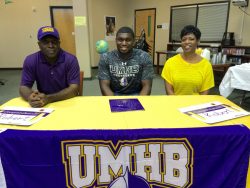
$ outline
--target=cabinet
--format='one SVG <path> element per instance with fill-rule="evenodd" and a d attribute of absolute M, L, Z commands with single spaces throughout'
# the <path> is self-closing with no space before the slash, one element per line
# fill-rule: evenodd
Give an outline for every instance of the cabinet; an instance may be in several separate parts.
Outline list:
<path fill-rule="evenodd" d="M 229 62 L 235 64 L 239 64 L 243 63 L 250 62 L 250 46 L 223 46 L 222 49 L 222 54 L 228 55 L 227 56 L 227 62 Z"/>
<path fill-rule="evenodd" d="M 219 46 L 214 46 L 211 44 L 202 44 L 198 46 L 201 48 L 208 48 L 211 52 L 211 62 L 214 64 L 222 64 L 222 59 L 223 55 L 226 55 L 226 63 L 224 60 L 224 63 L 236 64 L 247 63 L 245 62 L 250 62 L 250 46 L 223 46 L 217 45 Z M 167 44 L 167 50 L 170 51 L 174 51 L 178 49 L 181 45 L 180 43 L 175 43 L 171 44 Z M 221 59 L 215 63 L 212 62 L 213 56 L 213 55 L 217 54 L 221 53 L 220 55 Z"/>

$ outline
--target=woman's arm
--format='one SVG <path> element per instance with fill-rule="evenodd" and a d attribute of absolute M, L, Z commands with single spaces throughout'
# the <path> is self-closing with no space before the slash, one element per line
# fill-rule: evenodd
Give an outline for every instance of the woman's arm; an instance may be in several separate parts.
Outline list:
<path fill-rule="evenodd" d="M 174 89 L 172 85 L 170 84 L 165 80 L 164 83 L 165 81 L 165 89 L 167 94 L 170 95 L 176 95 L 174 93 Z"/>
<path fill-rule="evenodd" d="M 202 95 L 208 95 L 209 93 L 209 89 L 204 91 L 203 91 L 198 94 Z"/>

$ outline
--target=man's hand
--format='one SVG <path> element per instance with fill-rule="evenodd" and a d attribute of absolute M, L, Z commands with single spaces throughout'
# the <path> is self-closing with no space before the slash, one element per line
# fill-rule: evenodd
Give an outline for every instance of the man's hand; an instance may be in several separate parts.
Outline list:
<path fill-rule="evenodd" d="M 27 101 L 28 101 L 31 107 L 39 108 L 44 106 L 52 102 L 54 102 L 71 98 L 77 96 L 79 89 L 79 85 L 77 84 L 70 84 L 69 87 L 66 88 L 56 93 L 51 94 L 47 94 L 41 93 L 38 91 L 33 91 L 32 88 L 30 88 L 26 86 L 20 86 L 19 91 L 21 96 Z"/>
<path fill-rule="evenodd" d="M 28 101 L 31 106 L 37 108 L 42 107 L 48 103 L 46 99 L 46 95 L 42 93 L 40 93 L 37 91 L 33 91 L 28 98 Z"/>
<path fill-rule="evenodd" d="M 49 101 L 48 96 L 43 93 L 39 93 L 38 95 L 41 101 L 42 105 L 43 106 L 44 106 L 49 103 Z"/>

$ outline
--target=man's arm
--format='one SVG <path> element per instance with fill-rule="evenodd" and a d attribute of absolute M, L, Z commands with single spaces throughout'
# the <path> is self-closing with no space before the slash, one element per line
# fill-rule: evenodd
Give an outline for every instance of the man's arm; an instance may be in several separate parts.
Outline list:
<path fill-rule="evenodd" d="M 99 80 L 99 83 L 101 91 L 103 96 L 114 96 L 114 92 L 111 90 L 110 85 L 110 80 Z"/>
<path fill-rule="evenodd" d="M 78 95 L 78 88 L 79 88 L 78 84 L 71 84 L 70 86 L 56 93 L 52 94 L 46 95 L 37 91 L 34 91 L 30 88 L 26 86 L 20 86 L 20 87 L 19 91 L 24 100 L 28 101 L 31 106 L 34 107 L 42 107 L 49 103 L 67 99 L 71 98 Z"/>
<path fill-rule="evenodd" d="M 33 92 L 34 91 L 30 88 L 26 86 L 20 86 L 19 89 L 19 93 L 24 100 L 28 101 L 29 97 Z"/>
<path fill-rule="evenodd" d="M 141 81 L 142 88 L 139 94 L 142 95 L 149 95 L 151 94 L 152 82 L 152 81 L 154 77 L 154 71 L 152 59 L 150 55 L 144 51 L 142 60 L 143 62 L 143 67 Z"/>
<path fill-rule="evenodd" d="M 42 107 L 43 105 L 43 101 L 42 103 L 40 96 L 39 98 L 39 93 L 38 91 L 34 91 L 30 88 L 26 86 L 20 86 L 19 88 L 19 92 L 23 99 L 29 102 L 30 106 L 35 107 Z"/>
<path fill-rule="evenodd" d="M 104 54 L 100 56 L 98 72 L 98 76 L 100 89 L 103 96 L 114 96 L 114 92 L 111 90 L 110 85 L 111 84 L 110 77 L 110 73 L 109 66 L 107 58 L 108 55 L 104 55 Z"/>
<path fill-rule="evenodd" d="M 174 90 L 173 86 L 166 81 L 164 81 L 165 83 L 165 89 L 167 94 L 170 95 L 174 95 Z"/>
<path fill-rule="evenodd" d="M 143 80 L 141 81 L 142 85 L 142 88 L 140 92 L 140 95 L 150 95 L 151 94 L 152 80 Z"/>
<path fill-rule="evenodd" d="M 70 84 L 69 87 L 66 88 L 56 93 L 46 95 L 42 93 L 39 94 L 39 96 L 43 102 L 43 106 L 49 103 L 50 103 L 62 100 L 68 99 L 74 97 L 78 95 L 79 87 L 79 85 L 77 84 Z"/>

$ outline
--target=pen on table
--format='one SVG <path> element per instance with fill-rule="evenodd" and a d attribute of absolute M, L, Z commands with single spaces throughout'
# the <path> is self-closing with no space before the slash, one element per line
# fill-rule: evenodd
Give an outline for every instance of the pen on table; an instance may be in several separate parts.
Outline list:
<path fill-rule="evenodd" d="M 225 106 L 231 109 L 238 111 L 241 111 L 235 107 L 225 104 L 222 105 Z"/>

